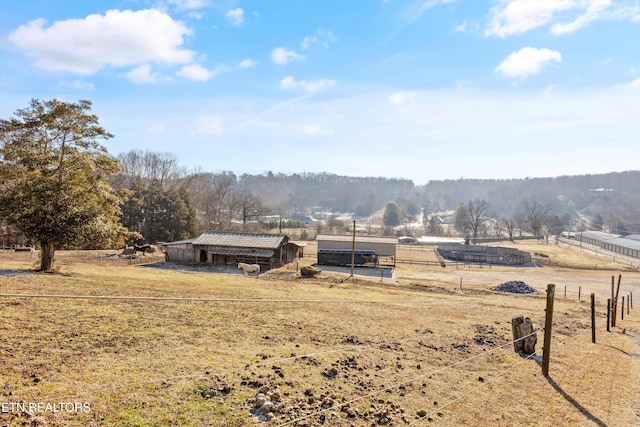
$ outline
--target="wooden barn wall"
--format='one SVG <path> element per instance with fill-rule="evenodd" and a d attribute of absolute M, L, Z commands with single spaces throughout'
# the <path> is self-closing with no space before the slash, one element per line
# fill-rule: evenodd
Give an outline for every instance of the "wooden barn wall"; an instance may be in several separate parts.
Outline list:
<path fill-rule="evenodd" d="M 194 251 L 192 245 L 168 245 L 166 248 L 166 252 L 168 261 L 175 262 L 187 262 L 189 263 L 194 262 Z"/>

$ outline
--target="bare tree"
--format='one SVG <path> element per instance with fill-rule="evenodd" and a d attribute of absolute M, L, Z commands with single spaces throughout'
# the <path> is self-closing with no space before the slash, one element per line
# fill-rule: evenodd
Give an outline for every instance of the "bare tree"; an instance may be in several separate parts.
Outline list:
<path fill-rule="evenodd" d="M 546 225 L 548 218 L 550 214 L 550 208 L 548 204 L 544 206 L 535 201 L 531 203 L 524 201 L 524 213 L 527 222 L 531 228 L 534 235 L 534 237 L 538 238 L 542 237 L 543 230 L 543 226 Z"/>
<path fill-rule="evenodd" d="M 209 184 L 204 199 L 205 219 L 208 225 L 215 230 L 225 229 L 228 225 L 232 218 L 232 195 L 234 182 L 229 177 L 221 176 L 216 176 Z"/>
<path fill-rule="evenodd" d="M 515 218 L 511 216 L 507 216 L 509 217 L 502 217 L 500 221 L 499 222 L 503 224 L 508 234 L 510 242 L 511 241 L 513 241 L 513 237 L 517 224 L 517 222 Z"/>
<path fill-rule="evenodd" d="M 150 182 L 156 180 L 166 189 L 176 183 L 178 179 L 186 174 L 185 169 L 179 165 L 178 157 L 175 154 L 166 152 L 156 152 L 136 150 L 132 150 L 126 153 L 121 153 L 118 157 L 121 167 L 120 180 L 124 181 L 118 184 L 128 187 L 131 183 L 141 179 L 145 182 Z"/>
<path fill-rule="evenodd" d="M 232 195 L 231 211 L 235 216 L 241 220 L 243 229 L 247 229 L 247 223 L 252 220 L 268 213 L 269 211 L 258 197 L 248 192 L 239 192 Z"/>
<path fill-rule="evenodd" d="M 468 202 L 467 205 L 461 204 L 458 208 L 460 212 L 456 212 L 456 221 L 462 221 L 464 229 L 471 234 L 475 243 L 479 233 L 482 231 L 485 225 L 486 221 L 490 219 L 489 214 L 490 204 L 485 200 L 475 199 Z"/>

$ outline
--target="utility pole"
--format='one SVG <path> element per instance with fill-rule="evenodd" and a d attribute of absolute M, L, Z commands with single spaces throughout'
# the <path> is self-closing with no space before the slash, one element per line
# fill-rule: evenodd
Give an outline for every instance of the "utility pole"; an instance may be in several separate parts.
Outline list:
<path fill-rule="evenodd" d="M 355 254 L 355 240 L 356 226 L 356 222 L 354 219 L 353 223 L 352 234 L 352 244 L 351 265 L 351 276 L 349 277 L 353 277 L 354 275 Z"/>

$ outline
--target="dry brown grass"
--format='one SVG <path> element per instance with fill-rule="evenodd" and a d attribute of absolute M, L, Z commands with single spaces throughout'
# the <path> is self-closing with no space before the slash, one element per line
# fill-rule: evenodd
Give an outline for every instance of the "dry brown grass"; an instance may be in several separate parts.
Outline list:
<path fill-rule="evenodd" d="M 369 426 L 387 419 L 395 425 L 583 426 L 588 425 L 628 426 L 640 423 L 639 344 L 638 307 L 609 333 L 605 331 L 602 298 L 598 303 L 598 344 L 591 344 L 589 309 L 586 287 L 607 295 L 612 275 L 623 274 L 621 295 L 639 287 L 639 273 L 619 270 L 582 271 L 553 267 L 535 268 L 474 267 L 463 269 L 400 265 L 394 279 L 379 281 L 324 272 L 316 279 L 298 279 L 295 270 L 277 269 L 256 280 L 235 274 L 186 272 L 109 262 L 91 253 L 59 252 L 60 273 L 0 277 L 0 293 L 214 298 L 218 301 L 189 301 L 74 299 L 0 297 L 0 402 L 91 402 L 91 412 L 74 414 L 54 413 L 27 414 L 0 413 L 1 425 L 100 425 L 115 426 L 182 425 L 243 426 L 256 424 L 250 412 L 260 385 L 280 388 L 284 412 L 266 425 L 280 425 L 304 416 L 295 425 L 323 425 L 340 426 Z M 544 322 L 545 293 L 528 296 L 497 294 L 490 289 L 506 278 L 522 279 L 543 291 L 550 279 L 557 284 L 550 379 L 543 377 L 537 362 L 523 359 L 512 351 L 510 319 L 519 313 L 531 317 L 538 329 Z M 29 269 L 29 254 L 0 252 L 0 269 Z M 563 298 L 562 283 L 582 284 L 583 296 L 581 303 L 574 292 Z M 542 355 L 542 335 L 540 331 L 537 355 Z"/>

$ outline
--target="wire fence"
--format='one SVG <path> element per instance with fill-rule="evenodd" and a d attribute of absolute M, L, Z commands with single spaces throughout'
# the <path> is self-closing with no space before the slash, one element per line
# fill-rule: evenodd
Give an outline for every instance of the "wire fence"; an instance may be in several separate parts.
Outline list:
<path fill-rule="evenodd" d="M 422 303 L 433 302 L 433 298 L 423 299 L 379 299 L 375 300 L 339 299 L 272 299 L 252 298 L 182 297 L 124 296 L 98 295 L 16 294 L 0 294 L 0 298 L 50 298 L 63 300 L 74 299 L 141 301 L 201 302 L 220 303 L 272 303 L 335 304 Z M 341 403 L 342 406 L 351 405 L 417 381 L 495 353 L 536 333 L 535 333 L 507 342 L 492 349 L 409 378 L 397 380 L 392 384 L 380 389 L 354 397 Z M 476 392 L 506 376 L 516 368 L 534 357 L 534 353 L 526 356 L 476 386 L 466 390 L 430 411 L 424 411 L 410 425 L 415 425 L 431 419 L 435 414 L 459 402 L 469 395 Z M 362 346 L 345 346 L 272 360 L 247 365 L 243 368 L 238 368 L 238 372 L 246 369 L 276 364 L 329 354 L 367 351 L 369 347 L 378 347 L 385 343 L 372 343 Z M 210 379 L 216 375 L 222 376 L 229 373 L 208 373 L 171 375 L 145 379 L 143 383 L 151 383 L 195 379 Z M 301 415 L 292 419 L 282 421 L 279 426 L 293 425 L 336 409 L 334 405 Z M 136 385 L 125 382 L 108 390 L 101 387 L 100 392 L 114 392 Z M 561 347 L 574 340 L 582 339 L 588 334 L 588 330 L 560 343 L 555 347 Z M 247 412 L 250 408 L 246 403 L 234 408 L 235 411 Z M 83 389 L 80 395 L 89 396 L 96 391 Z M 564 294 L 556 293 L 556 299 L 562 298 L 567 299 L 566 288 Z M 630 297 L 627 301 L 627 314 L 632 306 Z M 581 301 L 582 293 L 579 289 L 576 300 Z M 603 317 L 601 310 L 598 316 Z M 64 398 L 77 397 L 73 395 Z"/>

